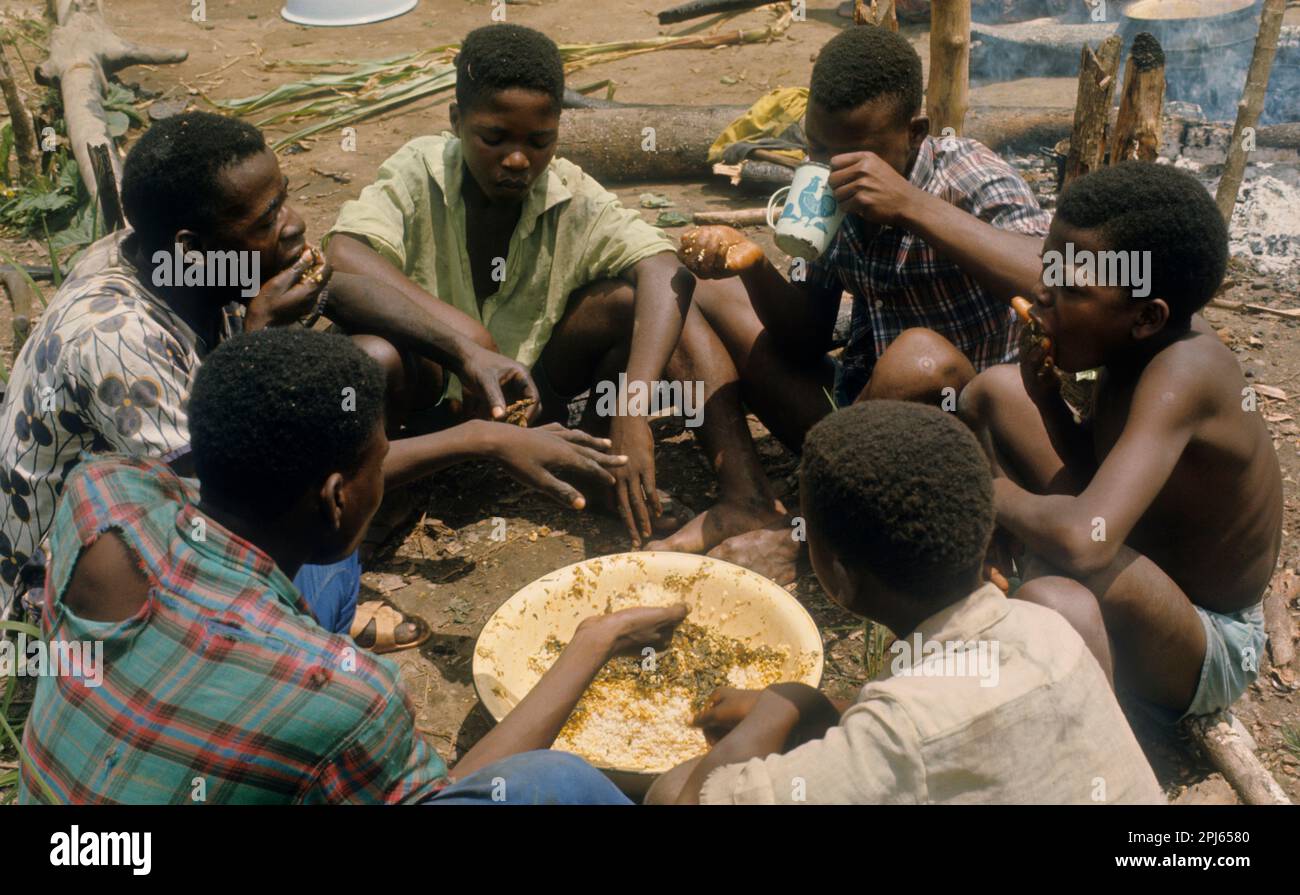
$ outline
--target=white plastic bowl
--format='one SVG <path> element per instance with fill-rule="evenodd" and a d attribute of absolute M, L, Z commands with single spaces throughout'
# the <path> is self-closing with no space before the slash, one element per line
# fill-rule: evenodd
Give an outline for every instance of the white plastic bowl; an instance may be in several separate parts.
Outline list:
<path fill-rule="evenodd" d="M 480 701 L 495 720 L 500 721 L 540 679 L 541 674 L 529 664 L 529 659 L 544 652 L 543 645 L 551 635 L 567 643 L 581 620 L 605 612 L 609 597 L 623 594 L 634 584 L 665 586 L 665 579 L 672 575 L 688 577 L 704 571 L 708 576 L 692 587 L 683 600 L 691 607 L 688 619 L 751 645 L 789 646 L 790 655 L 783 678 L 819 686 L 824 663 L 821 633 L 809 613 L 790 593 L 769 579 L 732 563 L 695 555 L 666 552 L 636 552 L 589 559 L 549 573 L 518 591 L 489 618 L 478 638 L 473 659 L 473 680 Z M 656 775 L 645 768 L 612 767 L 586 756 L 629 795 L 641 796 Z M 580 573 L 593 585 L 574 595 L 573 586 Z"/>
<path fill-rule="evenodd" d="M 369 24 L 398 16 L 410 11 L 417 5 L 418 0 L 287 0 L 281 12 L 282 17 L 292 23 L 309 26 L 345 26 Z"/>

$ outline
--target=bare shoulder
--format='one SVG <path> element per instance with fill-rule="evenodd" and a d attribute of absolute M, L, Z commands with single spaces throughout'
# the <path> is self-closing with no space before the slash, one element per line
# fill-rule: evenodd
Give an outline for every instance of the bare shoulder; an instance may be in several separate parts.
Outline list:
<path fill-rule="evenodd" d="M 123 621 L 135 615 L 148 597 L 149 579 L 141 570 L 134 555 L 117 532 L 109 530 L 98 537 L 79 557 L 62 601 L 67 608 L 80 618 L 90 621 L 112 622 Z"/>
<path fill-rule="evenodd" d="M 1239 409 L 1246 380 L 1236 357 L 1204 319 L 1197 315 L 1186 335 L 1161 350 L 1144 369 L 1139 379 L 1139 391 L 1157 395 L 1163 402 L 1175 401 L 1182 406 L 1210 415 L 1229 407 Z"/>

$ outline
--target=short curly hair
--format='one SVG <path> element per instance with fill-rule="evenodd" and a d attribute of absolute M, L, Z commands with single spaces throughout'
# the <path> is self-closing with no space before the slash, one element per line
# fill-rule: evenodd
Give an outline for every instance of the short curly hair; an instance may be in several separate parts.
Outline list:
<path fill-rule="evenodd" d="M 521 88 L 543 92 L 553 99 L 557 108 L 562 105 L 564 90 L 564 73 L 562 60 L 557 46 L 548 36 L 536 30 L 513 24 L 495 24 L 472 30 L 464 40 L 455 61 L 457 75 L 455 94 L 458 105 L 467 111 L 482 97 L 504 89 Z"/>
<path fill-rule="evenodd" d="M 993 530 L 992 478 L 988 462 L 973 433 L 952 414 L 921 403 L 871 399 L 829 414 L 808 432 L 802 454 L 803 498 L 810 526 L 845 566 L 867 570 L 891 587 L 928 602 L 951 599 L 978 579 Z"/>
<path fill-rule="evenodd" d="M 1058 199 L 1056 215 L 1070 227 L 1098 231 L 1110 250 L 1150 252 L 1150 296 L 1163 298 L 1170 305 L 1172 325 L 1185 325 L 1215 294 L 1225 275 L 1228 253 L 1228 232 L 1223 218 L 1206 188 L 1191 174 L 1173 166 L 1141 161 L 1129 161 L 1110 167 L 1101 168 L 1071 182 Z"/>
<path fill-rule="evenodd" d="M 905 37 L 883 28 L 860 24 L 843 30 L 824 45 L 817 57 L 811 76 L 810 99 L 828 112 L 837 112 L 856 108 L 884 96 L 893 102 L 900 120 L 907 121 L 920 110 L 922 102 L 922 66 L 920 58 Z"/>
<path fill-rule="evenodd" d="M 365 447 L 383 421 L 385 381 L 381 367 L 347 337 L 298 328 L 273 328 L 234 337 L 218 346 L 198 369 L 188 404 L 193 462 L 204 493 L 212 493 L 234 506 L 256 510 L 261 518 L 276 518 L 333 472 L 354 472 L 359 466 Z"/>
<path fill-rule="evenodd" d="M 173 116 L 152 125 L 128 153 L 123 169 L 121 194 L 124 214 L 146 249 L 167 248 L 178 229 L 207 229 L 215 222 L 215 211 L 225 205 L 219 181 L 221 170 L 268 149 L 262 133 L 253 125 L 231 117 L 196 111 Z"/>

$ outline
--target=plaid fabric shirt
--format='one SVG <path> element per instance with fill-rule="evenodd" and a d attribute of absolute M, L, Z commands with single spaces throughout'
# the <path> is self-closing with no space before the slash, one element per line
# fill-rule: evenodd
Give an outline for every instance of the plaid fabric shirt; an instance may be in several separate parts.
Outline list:
<path fill-rule="evenodd" d="M 855 215 L 847 216 L 826 254 L 807 267 L 807 284 L 820 301 L 835 301 L 843 290 L 855 296 L 849 338 L 843 356 L 843 392 L 853 396 L 864 387 L 877 359 L 903 330 L 914 327 L 930 328 L 946 337 L 971 360 L 977 370 L 1017 358 L 1018 322 L 1008 303 L 990 295 L 982 286 L 911 231 L 885 226 L 870 236 L 871 225 Z M 984 145 L 969 139 L 927 137 L 920 148 L 909 178 L 912 186 L 939 197 L 999 229 L 1037 236 L 1045 236 L 1052 216 L 1041 209 L 1029 187 L 1007 163 Z"/>
<path fill-rule="evenodd" d="M 81 464 L 67 482 L 50 536 L 43 633 L 46 643 L 102 641 L 102 664 L 78 675 L 40 676 L 22 742 L 31 761 L 22 768 L 19 800 L 82 803 L 387 803 L 418 801 L 446 785 L 446 766 L 417 732 L 394 665 L 317 626 L 297 590 L 270 557 L 196 510 L 193 486 L 156 459 L 114 457 Z M 76 617 L 62 602 L 81 551 L 109 528 L 122 539 L 149 580 L 149 597 L 135 615 L 121 622 L 93 622 Z"/>

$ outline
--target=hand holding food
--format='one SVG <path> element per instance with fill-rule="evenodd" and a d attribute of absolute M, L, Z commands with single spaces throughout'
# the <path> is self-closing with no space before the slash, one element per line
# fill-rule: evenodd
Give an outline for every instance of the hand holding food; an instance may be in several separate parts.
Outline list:
<path fill-rule="evenodd" d="M 689 230 L 682 236 L 678 257 L 691 272 L 702 279 L 717 279 L 729 277 L 743 272 L 760 263 L 765 258 L 762 248 L 750 240 L 738 230 L 724 225 L 710 225 Z"/>
<path fill-rule="evenodd" d="M 332 269 L 319 249 L 307 245 L 295 263 L 264 282 L 259 291 L 248 303 L 245 324 L 246 331 L 254 331 L 270 326 L 280 326 L 294 323 L 310 315 L 316 307 L 321 292 L 332 274 Z"/>
<path fill-rule="evenodd" d="M 1011 301 L 1012 307 L 1024 324 L 1020 340 L 1020 360 L 1022 381 L 1029 395 L 1037 404 L 1059 395 L 1060 379 L 1054 364 L 1051 339 L 1047 337 L 1038 320 L 1031 314 L 1032 304 L 1025 298 L 1016 295 Z"/>

